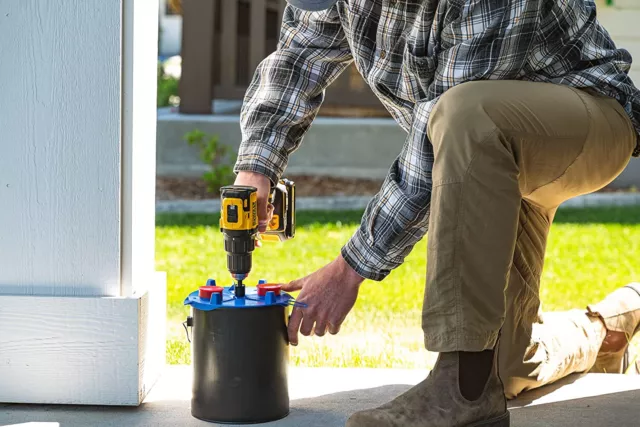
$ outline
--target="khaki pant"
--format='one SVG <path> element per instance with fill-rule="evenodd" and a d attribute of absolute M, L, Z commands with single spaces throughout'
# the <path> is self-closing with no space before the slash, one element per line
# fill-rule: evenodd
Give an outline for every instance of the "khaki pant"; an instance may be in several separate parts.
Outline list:
<path fill-rule="evenodd" d="M 614 100 L 564 86 L 520 81 L 483 81 L 463 84 L 448 91 L 437 103 L 431 115 L 428 132 L 435 151 L 431 212 L 428 245 L 428 268 L 423 317 L 426 347 L 432 351 L 479 351 L 494 347 L 501 330 L 499 349 L 500 371 L 508 397 L 555 381 L 571 373 L 588 371 L 593 365 L 606 331 L 600 321 L 591 319 L 581 310 L 564 313 L 540 314 L 539 287 L 548 232 L 558 206 L 569 198 L 599 190 L 617 177 L 628 163 L 636 143 L 636 135 L 631 123 L 620 104 Z"/>

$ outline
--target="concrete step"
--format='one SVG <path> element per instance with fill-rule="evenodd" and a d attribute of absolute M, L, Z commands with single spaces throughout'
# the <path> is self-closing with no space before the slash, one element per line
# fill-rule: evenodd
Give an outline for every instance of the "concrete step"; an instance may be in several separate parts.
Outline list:
<path fill-rule="evenodd" d="M 372 178 L 385 178 L 390 166 L 401 150 L 406 138 L 406 133 L 390 118 L 341 118 L 319 117 L 314 122 L 299 149 L 291 155 L 286 171 L 288 175 L 305 175 Z M 163 110 L 158 113 L 157 128 L 156 159 L 158 176 L 185 176 L 198 177 L 208 169 L 200 159 L 196 148 L 188 145 L 184 140 L 185 134 L 196 129 L 219 137 L 219 141 L 235 153 L 242 139 L 239 116 L 226 114 L 214 115 L 187 115 Z M 612 184 L 616 188 L 627 188 L 640 183 L 640 158 L 632 159 L 628 166 Z M 640 50 L 640 43 L 636 44 Z"/>
<path fill-rule="evenodd" d="M 609 427 L 630 427 L 640 425 L 640 376 L 590 374 L 573 376 L 558 384 L 526 394 L 510 404 L 513 427 Z M 264 426 L 295 427 L 341 427 L 352 412 L 381 405 L 425 378 L 427 371 L 358 369 L 321 369 L 293 368 L 290 373 L 291 383 L 292 411 L 288 417 L 278 422 L 263 424 Z M 196 419 L 190 415 L 191 369 L 187 366 L 168 366 L 165 373 L 143 404 L 138 408 L 98 407 L 39 405 L 0 405 L 0 427 L 122 427 L 169 427 L 216 426 Z"/>

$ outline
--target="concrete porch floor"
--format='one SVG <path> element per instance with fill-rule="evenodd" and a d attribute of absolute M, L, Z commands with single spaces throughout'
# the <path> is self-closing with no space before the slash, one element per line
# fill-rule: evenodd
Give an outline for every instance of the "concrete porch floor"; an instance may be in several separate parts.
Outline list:
<path fill-rule="evenodd" d="M 510 403 L 513 427 L 558 427 L 563 426 L 596 427 L 613 426 L 628 427 L 640 425 L 640 376 L 610 375 L 586 375 L 570 377 L 562 383 L 524 395 L 518 400 Z M 290 373 L 291 414 L 283 420 L 262 425 L 286 427 L 342 427 L 350 413 L 384 403 L 424 379 L 426 371 L 348 369 L 307 369 L 293 368 Z M 137 408 L 43 405 L 22 405 L 0 404 L 0 427 L 24 427 L 169 427 L 216 426 L 191 417 L 189 407 L 191 384 L 191 371 L 189 366 L 172 366 L 166 368 L 165 374 L 142 405 Z"/>

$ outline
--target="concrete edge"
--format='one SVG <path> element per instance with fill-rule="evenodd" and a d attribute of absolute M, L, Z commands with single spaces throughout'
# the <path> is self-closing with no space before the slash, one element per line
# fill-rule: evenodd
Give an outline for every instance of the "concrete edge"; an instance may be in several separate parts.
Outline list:
<path fill-rule="evenodd" d="M 640 205 L 640 193 L 596 193 L 580 196 L 569 200 L 561 205 L 561 208 L 573 208 L 596 207 L 604 207 L 627 206 Z"/>
<path fill-rule="evenodd" d="M 331 197 L 302 197 L 297 199 L 296 207 L 297 211 L 309 211 L 320 210 L 329 211 L 352 210 L 363 210 L 373 196 L 333 196 Z M 640 205 L 640 193 L 597 193 L 577 197 L 562 204 L 560 208 L 612 207 L 619 206 L 631 206 Z M 201 213 L 206 214 L 220 212 L 220 202 L 216 199 L 208 200 L 162 200 L 156 202 L 156 213 Z"/>

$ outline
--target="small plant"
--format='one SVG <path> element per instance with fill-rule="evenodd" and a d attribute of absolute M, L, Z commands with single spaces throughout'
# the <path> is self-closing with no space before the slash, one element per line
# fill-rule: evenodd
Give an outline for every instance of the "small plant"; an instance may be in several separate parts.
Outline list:
<path fill-rule="evenodd" d="M 219 138 L 196 129 L 186 134 L 184 138 L 189 145 L 198 147 L 200 154 L 200 159 L 211 169 L 203 174 L 203 178 L 207 185 L 207 191 L 214 193 L 218 193 L 220 187 L 227 185 L 232 181 L 234 176 L 232 167 L 229 163 L 227 158 L 229 147 L 219 142 Z"/>
<path fill-rule="evenodd" d="M 168 75 L 164 71 L 163 64 L 158 61 L 157 72 L 157 106 L 159 107 L 174 106 L 179 104 L 179 96 L 178 92 L 179 86 L 179 79 Z"/>

